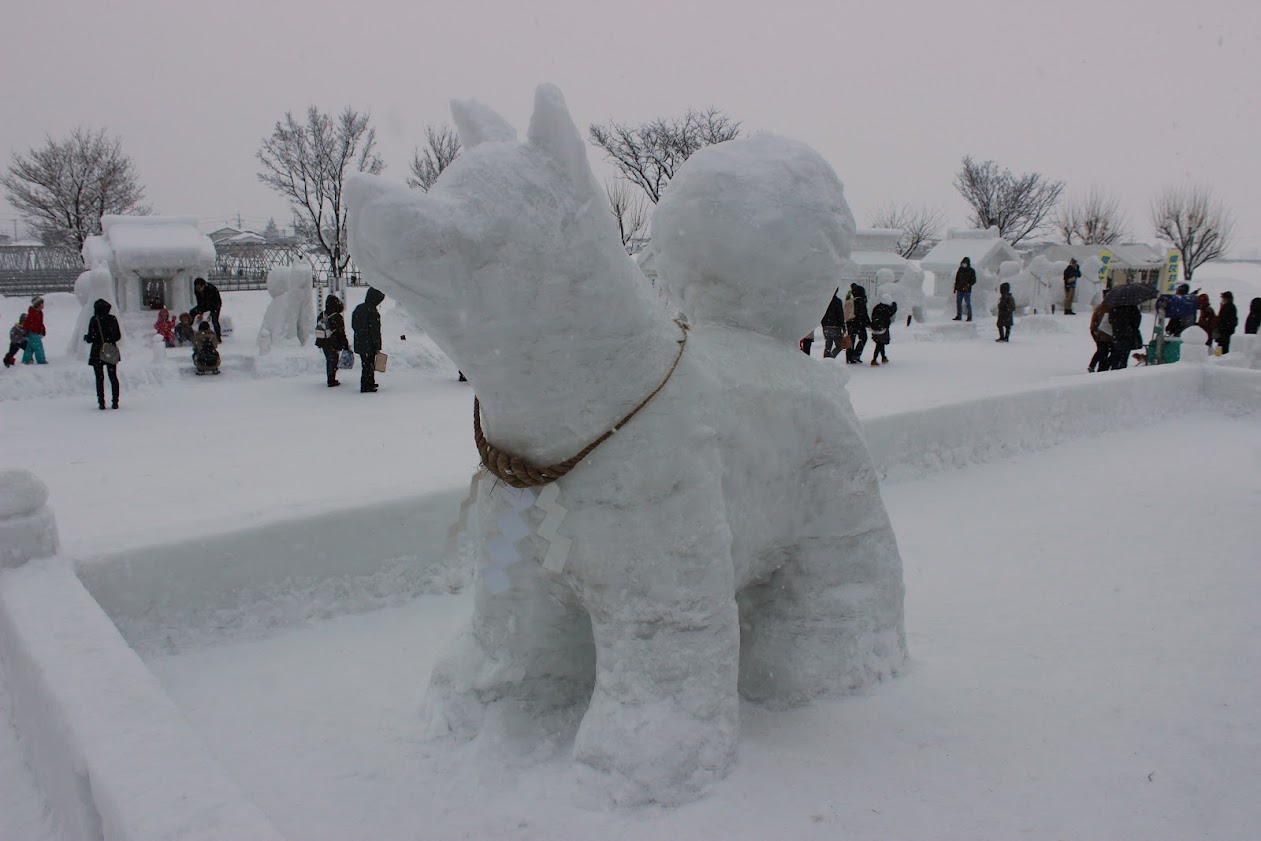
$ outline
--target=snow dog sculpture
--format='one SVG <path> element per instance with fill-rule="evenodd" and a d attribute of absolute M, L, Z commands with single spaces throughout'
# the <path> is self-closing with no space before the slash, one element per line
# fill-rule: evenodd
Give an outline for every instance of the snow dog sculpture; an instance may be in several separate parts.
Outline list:
<path fill-rule="evenodd" d="M 309 264 L 300 262 L 292 265 L 272 267 L 267 276 L 267 289 L 272 298 L 264 314 L 257 339 L 260 355 L 267 355 L 276 344 L 296 339 L 299 345 L 306 345 L 313 336 L 315 323 L 312 273 Z"/>
<path fill-rule="evenodd" d="M 454 102 L 452 112 L 466 150 L 426 195 L 367 175 L 349 184 L 351 247 L 368 280 L 408 308 L 474 385 L 485 440 L 497 451 L 539 466 L 570 460 L 572 471 L 542 489 L 516 489 L 492 475 L 479 483 L 473 522 L 482 566 L 473 617 L 432 674 L 424 709 L 430 728 L 493 743 L 490 728 L 513 734 L 558 709 L 582 712 L 572 749 L 578 774 L 620 803 L 685 803 L 731 768 L 738 741 L 739 696 L 777 708 L 856 690 L 895 673 L 905 657 L 901 560 L 864 439 L 844 387 L 845 367 L 814 363 L 796 348 L 839 278 L 855 227 L 839 179 L 819 154 L 799 143 L 767 135 L 713 146 L 690 158 L 656 210 L 651 248 L 659 280 L 687 319 L 676 318 L 622 248 L 587 160 L 587 149 L 556 87 L 539 87 L 526 142 L 502 118 L 477 102 Z M 584 448 L 616 426 L 616 432 L 587 453 Z"/>

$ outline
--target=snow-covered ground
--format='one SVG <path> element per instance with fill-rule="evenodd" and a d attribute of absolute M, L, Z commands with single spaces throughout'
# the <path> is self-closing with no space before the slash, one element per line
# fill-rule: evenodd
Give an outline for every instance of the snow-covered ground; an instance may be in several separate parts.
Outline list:
<path fill-rule="evenodd" d="M 198 732 L 280 829 L 291 837 L 1013 837 L 1256 837 L 1261 818 L 1250 784 L 1261 775 L 1261 648 L 1257 620 L 1261 435 L 1255 417 L 1234 420 L 1205 409 L 1128 434 L 1083 427 L 1079 440 L 997 463 L 886 484 L 884 490 L 906 565 L 908 634 L 913 663 L 905 675 L 865 696 L 781 714 L 744 706 L 740 761 L 734 773 L 697 804 L 673 811 L 607 812 L 573 794 L 553 744 L 528 757 L 499 757 L 493 744 L 464 750 L 419 741 L 415 723 L 429 663 L 469 609 L 466 595 L 427 596 L 376 612 L 302 624 L 263 638 L 219 639 L 147 661 Z M 84 556 L 208 534 L 464 484 L 477 460 L 471 439 L 471 391 L 399 311 L 386 307 L 384 333 L 392 364 L 375 396 L 357 393 L 355 372 L 343 372 L 344 388 L 326 389 L 317 350 L 280 349 L 259 360 L 254 340 L 269 296 L 258 292 L 225 295 L 236 333 L 224 342 L 225 375 L 195 379 L 181 351 L 166 351 L 158 363 L 135 339 L 124 349 L 122 410 L 97 412 L 88 366 L 65 355 L 78 304 L 71 295 L 48 296 L 50 365 L 0 371 L 0 466 L 31 468 L 48 484 L 66 555 Z M 894 413 L 1100 377 L 1142 377 L 1149 371 L 1087 376 L 1086 314 L 1016 324 L 1011 345 L 995 344 L 992 317 L 977 317 L 975 339 L 936 313 L 929 325 L 895 326 L 888 367 L 849 366 L 851 400 L 868 426 Z M 57 832 L 24 762 L 0 682 L 0 840 L 54 838 Z M 1242 311 L 1261 290 L 1261 266 L 1210 263 L 1195 278 L 1212 296 L 1231 288 Z M 9 325 L 26 302 L 1 299 L 0 318 Z"/>

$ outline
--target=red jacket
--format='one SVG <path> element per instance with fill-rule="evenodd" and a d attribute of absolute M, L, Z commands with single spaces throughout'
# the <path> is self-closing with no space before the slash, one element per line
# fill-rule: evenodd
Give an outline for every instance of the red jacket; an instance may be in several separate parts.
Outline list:
<path fill-rule="evenodd" d="M 28 334 L 35 334 L 41 336 L 46 336 L 46 329 L 44 323 L 42 310 L 33 306 L 28 309 L 26 318 L 23 326 L 26 330 Z"/>

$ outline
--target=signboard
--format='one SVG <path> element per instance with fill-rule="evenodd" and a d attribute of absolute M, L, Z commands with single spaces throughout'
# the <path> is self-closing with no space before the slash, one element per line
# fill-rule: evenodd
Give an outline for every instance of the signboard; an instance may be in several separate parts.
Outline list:
<path fill-rule="evenodd" d="M 1167 252 L 1161 286 L 1163 294 L 1173 294 L 1177 286 L 1180 273 L 1181 263 L 1181 254 L 1179 250 L 1175 249 L 1171 249 Z"/>
<path fill-rule="evenodd" d="M 1101 265 L 1098 271 L 1097 279 L 1097 283 L 1102 286 L 1106 287 L 1108 272 L 1115 257 L 1113 253 L 1106 249 L 1102 249 L 1099 254 Z"/>

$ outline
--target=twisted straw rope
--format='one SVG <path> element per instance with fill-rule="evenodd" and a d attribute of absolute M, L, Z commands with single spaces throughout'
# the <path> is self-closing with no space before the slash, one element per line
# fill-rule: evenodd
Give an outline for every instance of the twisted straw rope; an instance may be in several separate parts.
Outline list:
<path fill-rule="evenodd" d="M 596 448 L 628 422 L 658 394 L 670 379 L 681 359 L 687 340 L 687 325 L 677 321 L 683 332 L 676 358 L 660 384 L 640 403 L 612 427 L 590 443 L 575 455 L 559 463 L 542 467 L 534 465 L 519 457 L 503 452 L 487 441 L 481 425 L 479 400 L 475 395 L 473 421 L 475 442 L 483 465 L 494 475 L 512 487 L 519 488 L 537 487 L 551 483 L 563 477 Z"/>

